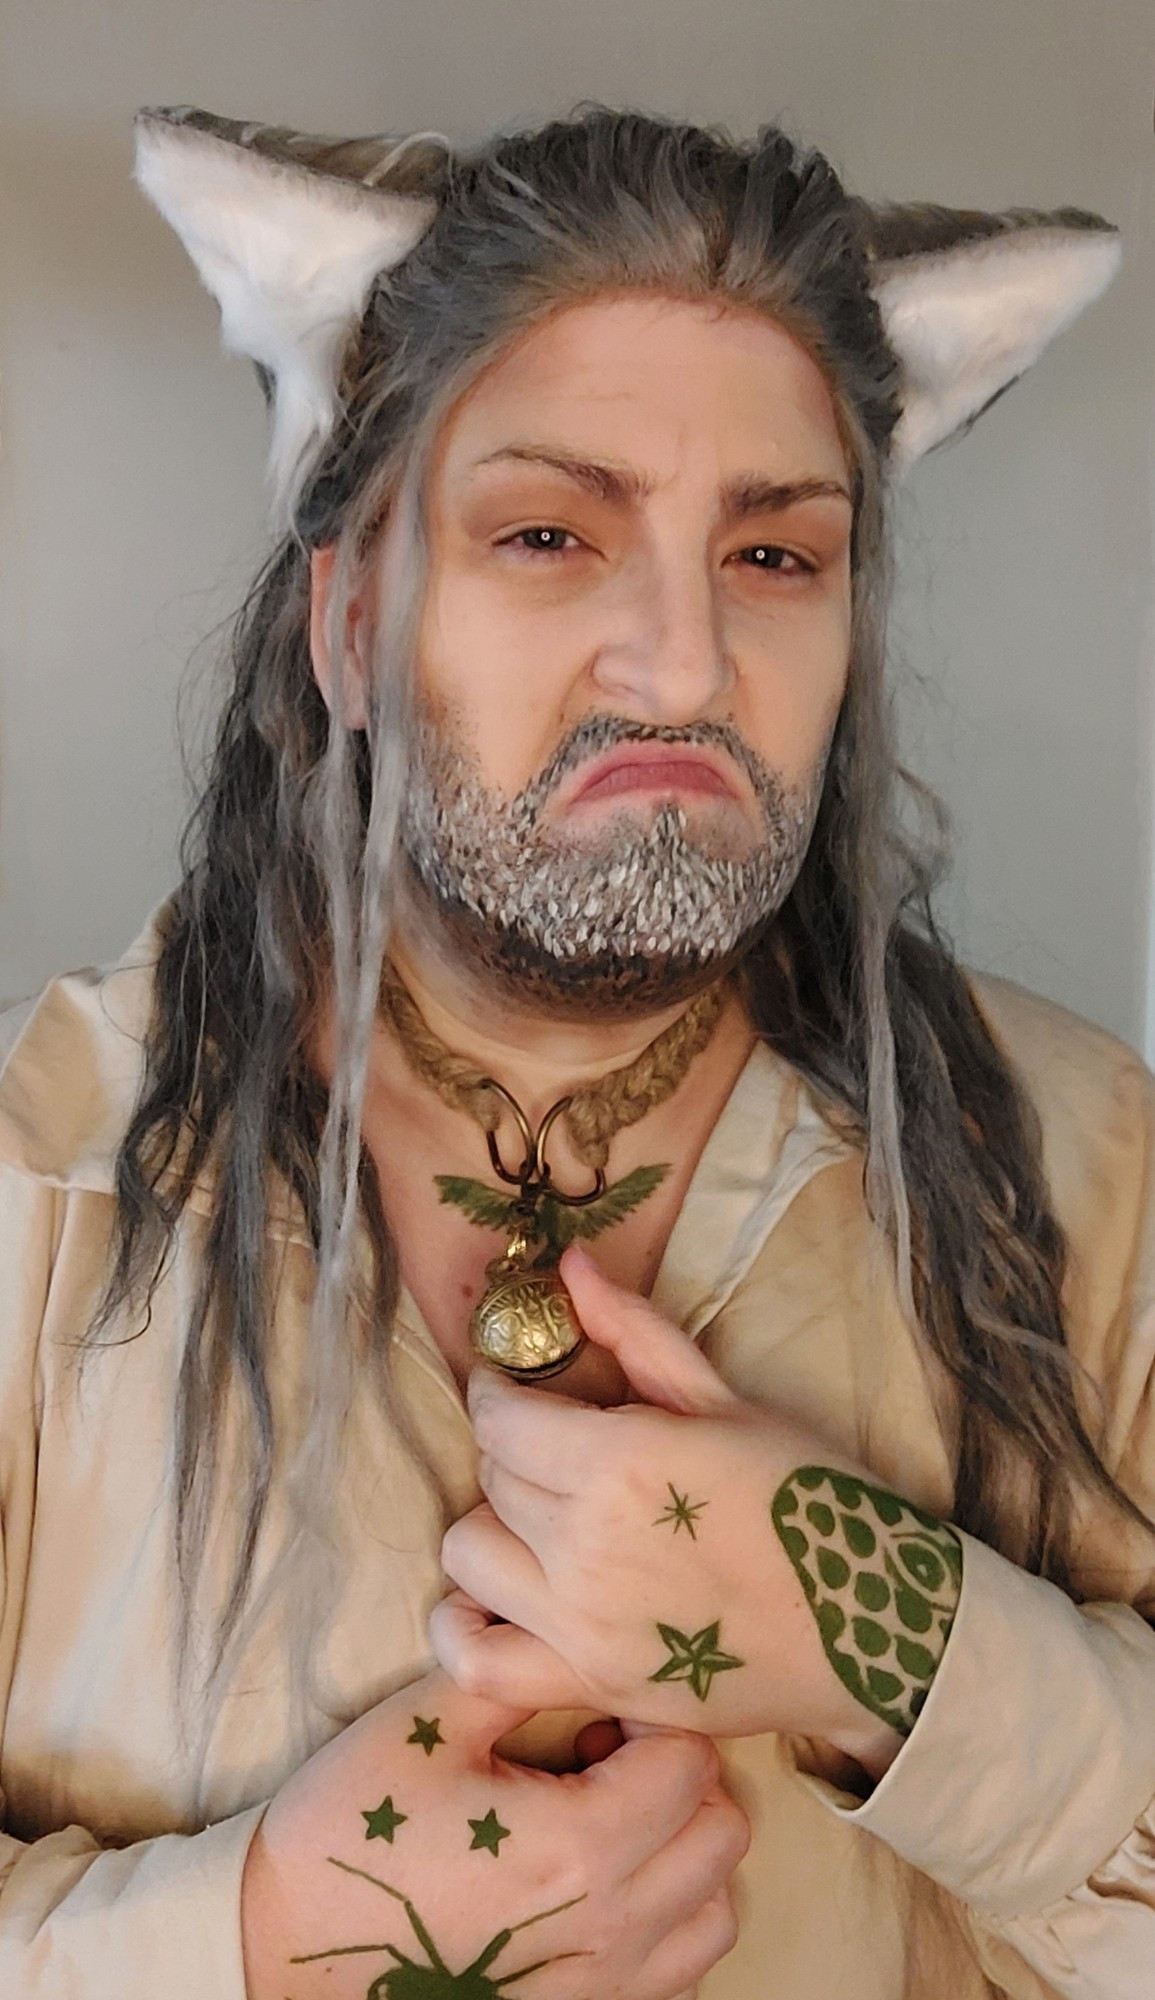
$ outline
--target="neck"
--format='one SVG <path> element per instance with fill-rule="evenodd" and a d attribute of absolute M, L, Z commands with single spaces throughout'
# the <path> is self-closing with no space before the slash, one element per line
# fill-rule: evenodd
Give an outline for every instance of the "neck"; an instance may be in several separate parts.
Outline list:
<path fill-rule="evenodd" d="M 464 968 L 454 967 L 439 956 L 415 950 L 409 942 L 396 937 L 390 947 L 390 959 L 428 1027 L 447 1047 L 511 1090 L 532 1119 L 539 1119 L 562 1094 L 603 1077 L 608 1071 L 629 1065 L 659 1035 L 685 1012 L 687 1001 L 611 1021 L 584 1022 L 569 1015 L 555 1019 L 528 1004 L 510 1000 Z"/>
<path fill-rule="evenodd" d="M 386 1218 L 400 1248 L 401 1275 L 462 1382 L 470 1365 L 465 1319 L 485 1286 L 488 1261 L 504 1247 L 500 1231 L 476 1227 L 438 1187 L 439 1177 L 454 1175 L 492 1187 L 494 1176 L 480 1122 L 450 1102 L 418 1072 L 388 1012 L 380 1014 L 371 1045 L 362 1130 L 377 1167 Z M 403 927 L 390 940 L 390 960 L 427 1027 L 444 1048 L 512 1093 L 534 1130 L 562 1096 L 626 1067 L 685 1011 L 686 1001 L 630 1017 L 584 1022 L 571 1013 L 556 1021 L 528 1004 L 517 1005 L 442 952 L 426 949 Z M 735 983 L 730 985 L 709 1041 L 693 1058 L 673 1093 L 612 1136 L 607 1169 L 613 1183 L 642 1168 L 663 1168 L 658 1190 L 598 1238 L 596 1253 L 615 1280 L 645 1295 L 651 1287 L 696 1162 L 754 1045 L 755 1036 Z M 578 1193 L 590 1189 L 591 1165 L 576 1153 L 564 1117 L 550 1130 L 549 1163 L 557 1188 Z M 519 1156 L 517 1133 L 508 1117 L 499 1129 L 503 1157 L 514 1167 Z M 620 1401 L 623 1383 L 615 1377 L 613 1391 L 594 1400 Z"/>

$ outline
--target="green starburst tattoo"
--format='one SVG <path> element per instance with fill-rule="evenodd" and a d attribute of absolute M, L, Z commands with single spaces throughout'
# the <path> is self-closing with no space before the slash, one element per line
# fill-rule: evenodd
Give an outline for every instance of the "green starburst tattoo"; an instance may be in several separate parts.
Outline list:
<path fill-rule="evenodd" d="M 365 1838 L 369 1840 L 380 1838 L 393 1845 L 396 1829 L 407 1820 L 408 1816 L 395 1811 L 392 1796 L 388 1795 L 380 1806 L 372 1811 L 363 1811 L 362 1816 L 366 1822 L 367 1829 Z"/>
<path fill-rule="evenodd" d="M 691 1503 L 688 1494 L 679 1494 L 671 1482 L 666 1482 L 671 1499 L 661 1515 L 653 1522 L 654 1526 L 673 1523 L 674 1535 L 684 1526 L 693 1540 L 698 1539 L 695 1524 L 697 1518 L 709 1502 Z"/>
<path fill-rule="evenodd" d="M 510 1836 L 510 1830 L 501 1825 L 494 1809 L 491 1808 L 483 1820 L 468 1819 L 468 1823 L 473 1832 L 470 1851 L 482 1849 L 486 1849 L 498 1858 L 501 1843 Z"/>
<path fill-rule="evenodd" d="M 716 1621 L 691 1636 L 667 1624 L 659 1623 L 656 1628 L 671 1656 L 662 1667 L 648 1677 L 651 1682 L 687 1682 L 698 1700 L 706 1701 L 713 1679 L 719 1673 L 739 1668 L 745 1664 L 740 1658 L 719 1650 L 720 1621 Z"/>
<path fill-rule="evenodd" d="M 441 1736 L 439 1728 L 439 1718 L 427 1720 L 418 1716 L 413 1716 L 414 1730 L 406 1739 L 407 1744 L 418 1745 L 424 1750 L 427 1756 L 431 1756 L 436 1747 L 444 1745 L 445 1739 Z"/>

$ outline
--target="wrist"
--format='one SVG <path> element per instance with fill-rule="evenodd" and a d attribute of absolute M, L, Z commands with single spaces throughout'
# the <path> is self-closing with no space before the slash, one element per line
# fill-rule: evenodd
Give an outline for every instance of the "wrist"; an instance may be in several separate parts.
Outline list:
<path fill-rule="evenodd" d="M 240 1918 L 246 2000 L 275 2000 L 282 1988 L 284 1969 L 283 1952 L 278 1952 L 277 1924 L 274 1913 L 276 1883 L 264 1836 L 263 1818 L 258 1824 L 248 1849 L 242 1878 Z"/>
<path fill-rule="evenodd" d="M 873 1783 L 879 1782 L 895 1761 L 907 1738 L 888 1724 L 876 1721 L 865 1713 L 861 1722 L 828 1739 L 834 1752 L 860 1768 Z"/>

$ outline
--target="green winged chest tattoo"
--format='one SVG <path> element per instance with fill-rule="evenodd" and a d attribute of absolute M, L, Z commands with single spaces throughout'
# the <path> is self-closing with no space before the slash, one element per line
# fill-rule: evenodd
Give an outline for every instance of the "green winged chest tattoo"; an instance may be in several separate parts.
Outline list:
<path fill-rule="evenodd" d="M 546 1191 L 533 1199 L 532 1229 L 538 1248 L 532 1263 L 537 1267 L 552 1268 L 570 1243 L 578 1239 L 590 1240 L 620 1223 L 661 1185 L 670 1170 L 669 1163 L 640 1167 L 605 1188 L 595 1201 L 573 1206 Z M 441 1204 L 457 1207 L 475 1227 L 511 1233 L 526 1220 L 526 1204 L 521 1194 L 511 1194 L 479 1180 L 457 1175 L 436 1175 L 435 1180 Z"/>

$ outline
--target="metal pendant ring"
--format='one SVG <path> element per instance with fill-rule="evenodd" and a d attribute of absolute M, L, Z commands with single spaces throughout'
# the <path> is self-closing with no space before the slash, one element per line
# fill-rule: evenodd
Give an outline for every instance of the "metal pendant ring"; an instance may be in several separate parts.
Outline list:
<path fill-rule="evenodd" d="M 548 1192 L 553 1199 L 565 1206 L 585 1207 L 600 1199 L 607 1185 L 605 1168 L 596 1168 L 594 1187 L 583 1195 L 568 1194 L 555 1187 L 545 1155 L 546 1142 L 553 1125 L 573 1100 L 569 1094 L 558 1101 L 547 1111 L 535 1138 L 521 1105 L 506 1088 L 494 1078 L 486 1077 L 479 1087 L 494 1090 L 508 1106 L 516 1121 L 525 1151 L 521 1167 L 517 1173 L 511 1173 L 503 1162 L 495 1129 L 486 1129 L 487 1150 L 495 1172 L 507 1185 L 519 1187 L 523 1195 L 532 1197 Z"/>
<path fill-rule="evenodd" d="M 573 1100 L 566 1096 L 550 1109 L 543 1120 L 537 1135 L 535 1165 L 540 1185 L 548 1189 L 553 1199 L 568 1207 L 585 1207 L 599 1199 L 606 1189 L 606 1177 L 604 1169 L 600 1167 L 595 1170 L 595 1183 L 593 1189 L 582 1195 L 567 1194 L 557 1189 L 552 1182 L 551 1172 L 544 1156 L 546 1140 L 554 1122 Z"/>
<path fill-rule="evenodd" d="M 487 1146 L 494 1170 L 505 1183 L 524 1190 L 536 1173 L 538 1147 L 526 1116 L 518 1102 L 506 1088 L 494 1078 L 485 1077 L 479 1087 L 495 1091 L 505 1102 L 514 1115 L 525 1150 L 521 1169 L 516 1173 L 510 1173 L 502 1161 L 495 1130 L 486 1129 Z"/>

